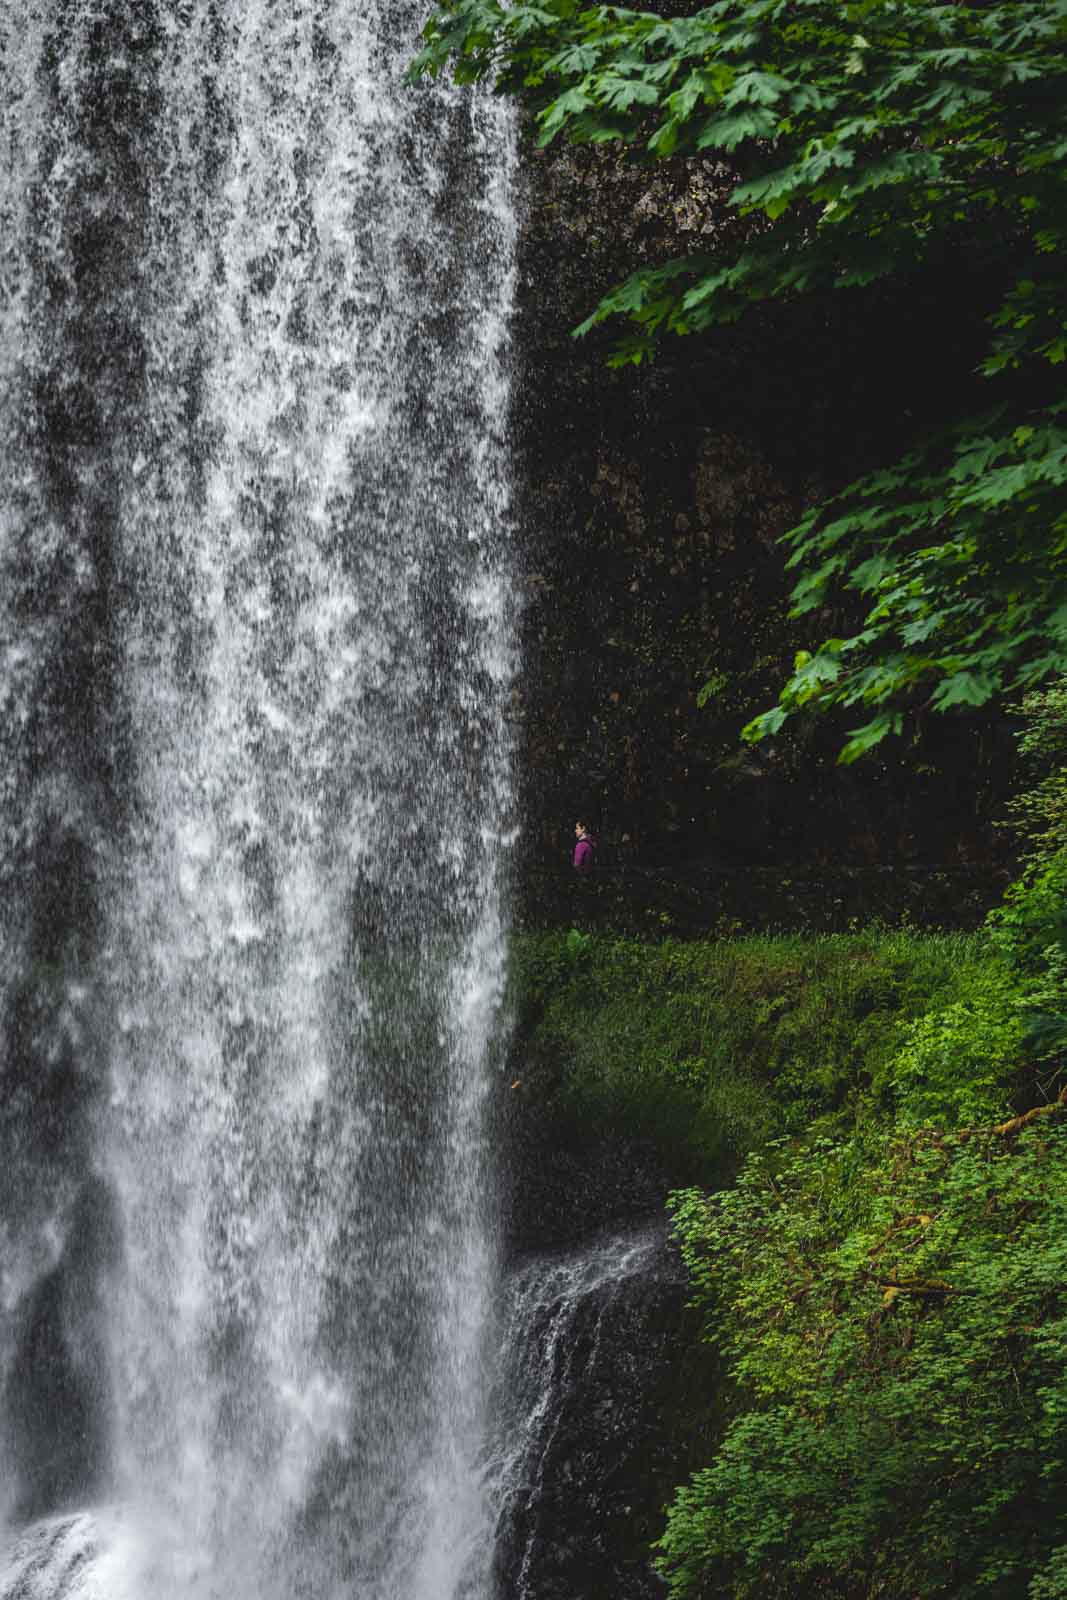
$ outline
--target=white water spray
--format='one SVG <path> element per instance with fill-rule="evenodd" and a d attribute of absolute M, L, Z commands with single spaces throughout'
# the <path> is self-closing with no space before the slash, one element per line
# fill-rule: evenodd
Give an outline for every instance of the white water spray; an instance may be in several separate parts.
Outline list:
<path fill-rule="evenodd" d="M 83 1519 L 40 1525 L 0 1583 L 0 1595 L 26 1594 L 28 1559 L 49 1596 L 107 1593 L 108 1600 L 293 1600 L 478 1600 L 489 1592 L 489 1523 L 482 1473 L 485 1333 L 495 1273 L 484 1121 L 502 974 L 502 844 L 510 800 L 505 708 L 512 673 L 506 452 L 508 315 L 512 284 L 511 129 L 501 108 L 445 91 L 402 88 L 419 10 L 384 0 L 39 0 L 25 12 L 8 1 L 0 31 L 6 106 L 0 425 L 8 472 L 2 523 L 5 733 L 0 737 L 7 1082 L 31 1084 L 3 1127 L 10 1172 L 25 1175 L 5 1209 L 3 1307 L 5 1509 L 13 1523 L 102 1495 L 115 1509 L 94 1533 Z M 74 1450 L 29 1364 L 48 1335 L 63 1379 L 93 1438 Z"/>

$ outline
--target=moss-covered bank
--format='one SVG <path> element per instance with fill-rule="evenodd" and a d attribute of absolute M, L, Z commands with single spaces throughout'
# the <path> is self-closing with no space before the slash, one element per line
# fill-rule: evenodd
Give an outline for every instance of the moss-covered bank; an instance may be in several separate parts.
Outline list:
<path fill-rule="evenodd" d="M 520 1026 L 512 1089 L 517 1214 L 542 1218 L 543 1243 L 566 1241 L 662 1204 L 670 1192 L 698 1316 L 674 1330 L 670 1369 L 697 1375 L 661 1400 L 656 1459 L 678 1461 L 678 1488 L 668 1512 L 659 1485 L 627 1491 L 643 1533 L 668 1516 L 658 1553 L 674 1600 L 731 1600 L 772 1593 L 784 1600 L 907 1594 L 1059 1600 L 1067 1563 L 1049 1518 L 1067 1480 L 1067 1331 L 1063 1273 L 1067 1146 L 1064 1044 L 1044 1009 L 1061 989 L 1054 906 L 1039 897 L 1050 868 L 979 935 L 893 931 L 652 944 L 570 930 L 516 940 L 512 976 Z M 635 1600 L 660 1594 L 651 1566 L 629 1566 Z M 698 1347 L 723 1362 L 700 1363 Z"/>
<path fill-rule="evenodd" d="M 872 931 L 847 935 L 752 937 L 714 942 L 646 942 L 568 931 L 520 936 L 514 943 L 512 977 L 518 1022 L 513 1098 L 518 1126 L 551 1127 L 556 1149 L 575 1141 L 600 1147 L 613 1140 L 640 1140 L 670 1187 L 692 1182 L 713 1186 L 726 1181 L 742 1156 L 774 1136 L 892 1110 L 901 1050 L 919 1018 L 955 1008 L 996 1010 L 1008 1005 L 1006 968 L 983 935 Z"/>

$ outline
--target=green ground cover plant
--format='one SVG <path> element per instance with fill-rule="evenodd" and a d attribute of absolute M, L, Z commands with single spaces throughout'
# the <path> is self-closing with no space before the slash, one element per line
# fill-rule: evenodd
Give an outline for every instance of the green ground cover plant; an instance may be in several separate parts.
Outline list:
<path fill-rule="evenodd" d="M 677 1169 L 705 1183 L 735 1166 L 744 1154 L 778 1135 L 890 1113 L 900 1097 L 896 1074 L 907 1080 L 912 1104 L 936 1105 L 957 1095 L 955 1083 L 943 1081 L 938 1035 L 947 1030 L 971 1059 L 985 1054 L 986 1030 L 997 1028 L 998 1071 L 1010 1063 L 1020 1034 L 1006 961 L 982 936 L 875 930 L 860 934 L 755 936 L 729 941 L 651 943 L 572 931 L 524 935 L 514 943 L 513 973 L 525 1050 L 533 1059 L 553 1062 L 560 1096 L 583 1118 L 604 1118 L 652 1133 L 662 1141 Z M 974 1086 L 963 1096 L 967 1103 L 981 1094 Z"/>
<path fill-rule="evenodd" d="M 659 1551 L 673 1597 L 859 1596 L 1049 1597 L 1067 1594 L 1061 1508 L 1067 1470 L 1067 1125 L 1042 1117 L 1014 1131 L 879 1133 L 776 1147 L 748 1161 L 736 1185 L 713 1198 L 695 1190 L 674 1198 L 675 1223 L 714 1337 L 725 1351 L 745 1401 L 711 1462 L 677 1493 Z"/>
<path fill-rule="evenodd" d="M 528 1049 L 554 1060 L 572 1115 L 653 1132 L 672 1162 L 701 1185 L 676 1191 L 670 1205 L 707 1339 L 726 1361 L 730 1411 L 713 1458 L 676 1492 L 656 1554 L 674 1600 L 905 1596 L 1067 1597 L 1067 1553 L 1056 1527 L 1067 1478 L 1067 1126 L 1060 1089 L 1062 1053 L 1031 1054 L 1033 1003 L 1051 981 L 1034 954 L 1034 920 L 1019 894 L 983 935 L 882 931 L 818 938 L 784 936 L 655 945 L 570 932 L 520 939 L 514 967 Z M 1044 894 L 1045 875 L 1034 865 L 1035 894 Z"/>

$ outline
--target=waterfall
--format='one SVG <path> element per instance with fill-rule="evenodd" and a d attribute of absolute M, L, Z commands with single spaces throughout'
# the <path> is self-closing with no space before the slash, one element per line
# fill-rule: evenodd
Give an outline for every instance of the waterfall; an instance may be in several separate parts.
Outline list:
<path fill-rule="evenodd" d="M 649 1546 L 660 1530 L 663 1489 L 676 1481 L 678 1442 L 670 1414 L 677 1401 L 669 1375 L 678 1369 L 684 1381 L 698 1375 L 685 1361 L 680 1331 L 687 1292 L 685 1273 L 660 1220 L 641 1229 L 603 1236 L 571 1251 L 529 1257 L 508 1274 L 502 1293 L 502 1359 L 490 1441 L 490 1472 L 498 1521 L 496 1561 L 507 1600 L 544 1600 L 575 1596 L 587 1600 L 660 1600 L 665 1588 L 650 1566 Z"/>
<path fill-rule="evenodd" d="M 511 820 L 507 711 L 513 671 L 507 454 L 509 305 L 513 282 L 512 127 L 501 106 L 448 88 L 404 88 L 422 9 L 401 0 L 8 0 L 0 8 L 4 156 L 0 177 L 0 981 L 3 985 L 0 1141 L 0 1525 L 8 1529 L 0 1595 L 118 1600 L 483 1600 L 492 1587 L 484 1407 L 495 1254 L 486 1104 L 500 1033 L 504 873 Z"/>

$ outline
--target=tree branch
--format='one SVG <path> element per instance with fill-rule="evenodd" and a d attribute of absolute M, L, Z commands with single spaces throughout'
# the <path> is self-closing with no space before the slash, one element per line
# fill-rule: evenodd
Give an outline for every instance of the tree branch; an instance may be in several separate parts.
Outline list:
<path fill-rule="evenodd" d="M 998 1125 L 960 1130 L 957 1136 L 961 1143 L 975 1137 L 1012 1137 L 1025 1127 L 1040 1119 L 1055 1115 L 1067 1110 L 1067 1085 L 1065 1085 L 1056 1100 L 1043 1106 L 1036 1107 L 1021 1115 L 1010 1119 Z"/>

